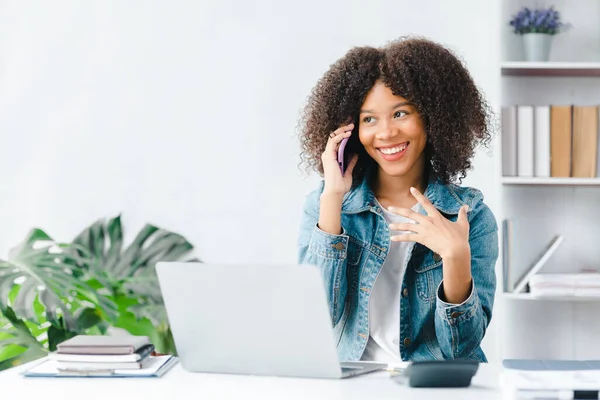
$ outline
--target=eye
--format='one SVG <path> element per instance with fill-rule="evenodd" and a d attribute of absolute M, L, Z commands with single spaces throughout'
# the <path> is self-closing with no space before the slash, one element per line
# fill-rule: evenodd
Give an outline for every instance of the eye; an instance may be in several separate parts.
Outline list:
<path fill-rule="evenodd" d="M 368 123 L 369 123 L 373 122 L 374 118 L 375 117 L 369 116 L 368 116 L 363 119 L 363 122 Z"/>
<path fill-rule="evenodd" d="M 405 111 L 396 111 L 394 115 L 394 118 L 399 118 L 407 114 L 407 112 Z"/>

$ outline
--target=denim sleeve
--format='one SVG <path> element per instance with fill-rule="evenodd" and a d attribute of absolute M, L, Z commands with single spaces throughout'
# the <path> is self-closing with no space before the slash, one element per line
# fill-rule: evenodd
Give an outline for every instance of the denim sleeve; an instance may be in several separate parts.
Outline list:
<path fill-rule="evenodd" d="M 346 263 L 347 250 L 349 238 L 344 230 L 338 235 L 330 234 L 321 230 L 317 225 L 318 221 L 319 192 L 313 192 L 307 199 L 302 213 L 298 243 L 298 263 L 313 265 L 319 268 L 322 277 L 329 306 L 330 315 L 334 326 L 340 321 L 344 307 L 347 292 Z"/>
<path fill-rule="evenodd" d="M 498 258 L 498 229 L 495 218 L 489 208 L 481 202 L 478 208 L 472 211 L 473 216 L 470 222 L 470 238 L 472 282 L 470 294 L 466 300 L 460 304 L 451 304 L 444 301 L 443 292 L 443 281 L 438 285 L 435 318 L 435 328 L 437 337 L 444 356 L 449 359 L 478 358 L 475 354 L 481 343 L 492 317 L 492 311 L 496 286 L 495 266 Z"/>

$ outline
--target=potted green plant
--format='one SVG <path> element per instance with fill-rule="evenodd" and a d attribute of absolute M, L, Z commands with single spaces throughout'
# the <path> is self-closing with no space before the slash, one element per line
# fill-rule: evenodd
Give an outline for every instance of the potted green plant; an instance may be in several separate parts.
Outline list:
<path fill-rule="evenodd" d="M 110 334 L 111 330 L 124 330 L 132 334 L 149 336 L 158 353 L 176 354 L 155 270 L 155 264 L 160 261 L 200 261 L 189 256 L 194 247 L 181 235 L 147 224 L 138 233 L 128 246 L 124 244 L 121 217 L 117 216 L 108 220 L 99 220 L 84 230 L 70 243 L 58 243 L 41 229 L 33 229 L 21 243 L 10 251 L 7 260 L 0 260 L 0 371 L 39 358 L 56 349 L 57 344 L 78 334 Z"/>
<path fill-rule="evenodd" d="M 554 36 L 569 29 L 571 24 L 562 22 L 560 13 L 552 7 L 546 8 L 541 8 L 531 9 L 527 7 L 522 8 L 517 14 L 513 16 L 509 23 L 512 28 L 514 33 L 522 37 L 523 48 L 526 61 L 548 61 Z"/>

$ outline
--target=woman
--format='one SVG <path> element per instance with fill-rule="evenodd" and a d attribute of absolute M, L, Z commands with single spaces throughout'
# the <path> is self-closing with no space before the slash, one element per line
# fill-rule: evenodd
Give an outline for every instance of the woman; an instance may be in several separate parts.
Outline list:
<path fill-rule="evenodd" d="M 340 358 L 344 361 L 366 360 L 384 362 L 447 359 L 472 359 L 487 362 L 480 345 L 492 316 L 495 287 L 495 266 L 498 255 L 497 223 L 479 190 L 457 185 L 466 176 L 477 144 L 489 144 L 491 129 L 489 107 L 464 66 L 448 49 L 427 39 L 409 37 L 392 42 L 383 48 L 361 47 L 352 49 L 329 69 L 313 89 L 302 119 L 301 141 L 304 161 L 323 176 L 321 183 L 306 199 L 299 237 L 299 263 L 316 265 L 322 272 Z M 343 175 L 338 162 L 338 148 L 343 138 L 349 138 L 347 148 L 352 156 Z"/>

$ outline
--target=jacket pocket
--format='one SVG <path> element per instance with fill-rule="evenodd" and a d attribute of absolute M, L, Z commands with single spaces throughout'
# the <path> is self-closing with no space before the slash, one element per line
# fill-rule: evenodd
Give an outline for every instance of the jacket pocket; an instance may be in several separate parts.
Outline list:
<path fill-rule="evenodd" d="M 355 266 L 359 265 L 361 258 L 364 246 L 360 241 L 352 236 L 349 236 L 348 246 L 347 253 L 347 264 L 350 265 Z"/>
<path fill-rule="evenodd" d="M 435 301 L 436 297 L 436 291 L 443 277 L 442 268 L 442 260 L 436 253 L 422 246 L 419 249 L 414 249 L 411 263 L 413 268 L 416 273 L 416 284 L 417 294 L 420 299 L 427 302 Z"/>

